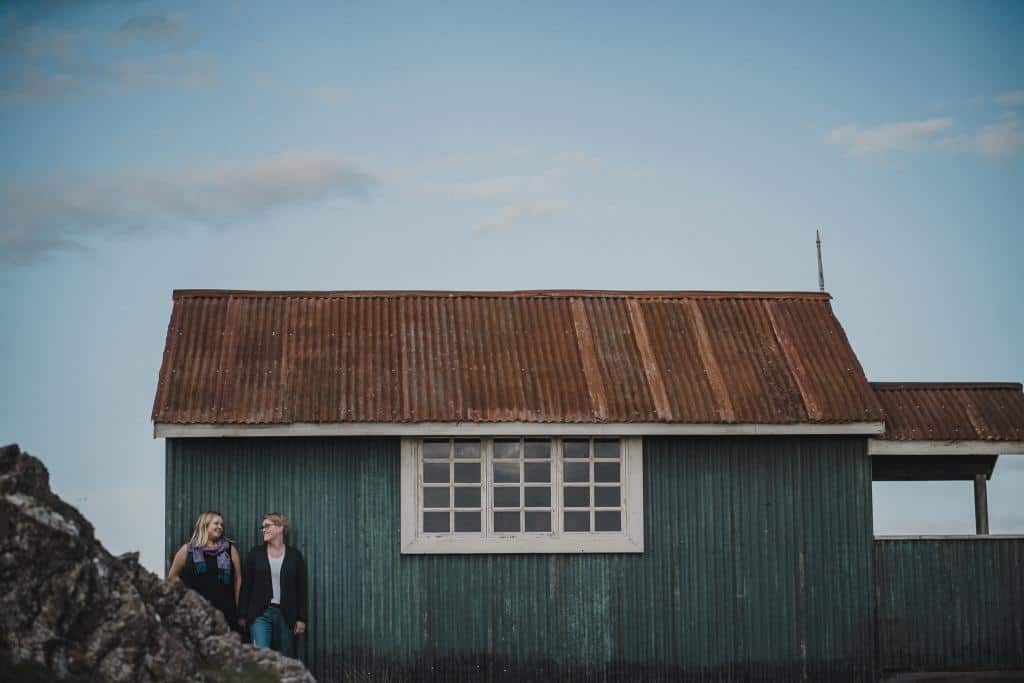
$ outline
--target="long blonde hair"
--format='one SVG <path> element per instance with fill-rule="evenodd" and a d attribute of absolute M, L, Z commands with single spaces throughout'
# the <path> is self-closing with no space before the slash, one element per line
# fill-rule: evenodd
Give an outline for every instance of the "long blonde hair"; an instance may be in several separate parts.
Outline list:
<path fill-rule="evenodd" d="M 195 547 L 199 547 L 206 546 L 209 540 L 208 533 L 208 527 L 215 517 L 220 517 L 223 524 L 223 515 L 216 511 L 210 510 L 200 514 L 195 524 L 193 535 L 190 540 L 190 544 Z"/>

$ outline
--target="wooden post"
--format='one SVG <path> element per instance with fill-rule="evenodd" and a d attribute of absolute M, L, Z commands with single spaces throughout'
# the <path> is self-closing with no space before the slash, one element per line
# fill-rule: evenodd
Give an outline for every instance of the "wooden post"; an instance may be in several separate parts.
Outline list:
<path fill-rule="evenodd" d="M 989 535 L 989 528 L 987 498 L 987 482 L 986 475 L 982 474 L 976 474 L 974 480 L 975 513 L 976 519 L 976 533 L 979 535 Z"/>

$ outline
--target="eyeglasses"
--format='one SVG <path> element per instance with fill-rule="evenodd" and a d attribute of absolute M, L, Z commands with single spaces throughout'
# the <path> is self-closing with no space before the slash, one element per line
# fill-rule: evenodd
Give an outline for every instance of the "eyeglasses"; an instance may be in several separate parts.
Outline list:
<path fill-rule="evenodd" d="M 269 523 L 268 524 L 264 524 L 259 527 L 259 530 L 262 531 L 266 530 L 275 526 L 279 526 L 277 524 Z"/>

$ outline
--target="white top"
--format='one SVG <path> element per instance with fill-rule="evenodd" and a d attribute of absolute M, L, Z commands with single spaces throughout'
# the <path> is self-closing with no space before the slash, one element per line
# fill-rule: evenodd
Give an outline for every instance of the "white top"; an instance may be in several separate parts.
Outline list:
<path fill-rule="evenodd" d="M 275 558 L 270 555 L 268 550 L 268 558 L 271 570 L 272 580 L 272 603 L 281 604 L 281 591 L 280 584 L 281 568 L 283 563 L 284 551 L 280 557 Z"/>

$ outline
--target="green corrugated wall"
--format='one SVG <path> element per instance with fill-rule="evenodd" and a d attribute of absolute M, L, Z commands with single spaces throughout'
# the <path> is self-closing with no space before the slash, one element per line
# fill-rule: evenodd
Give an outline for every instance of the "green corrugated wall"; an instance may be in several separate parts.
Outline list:
<path fill-rule="evenodd" d="M 197 513 L 208 508 L 220 510 L 243 550 L 254 542 L 260 514 L 274 509 L 287 513 L 294 523 L 293 540 L 305 553 L 311 573 L 311 627 L 300 654 L 320 681 L 361 680 L 493 680 L 874 680 L 874 629 L 871 474 L 864 438 L 721 437 L 717 438 L 647 438 L 644 443 L 645 553 L 637 555 L 536 555 L 400 556 L 399 443 L 397 439 L 313 438 L 167 439 L 166 546 L 168 557 L 188 536 Z"/>
<path fill-rule="evenodd" d="M 880 664 L 884 669 L 906 671 L 944 671 L 990 669 L 1024 669 L 1024 538 L 942 539 L 881 539 L 875 542 L 875 559 L 879 624 Z"/>

